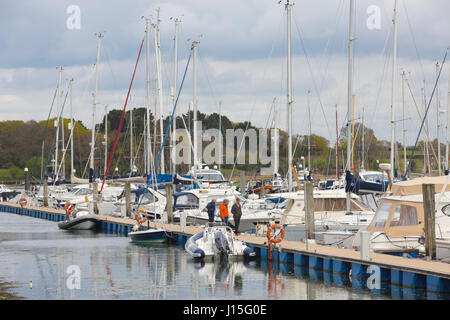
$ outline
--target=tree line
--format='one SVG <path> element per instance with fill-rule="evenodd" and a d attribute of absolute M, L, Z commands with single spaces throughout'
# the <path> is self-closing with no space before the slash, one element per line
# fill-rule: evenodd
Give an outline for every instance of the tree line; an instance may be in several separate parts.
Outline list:
<path fill-rule="evenodd" d="M 39 180 L 44 171 L 50 173 L 54 171 L 53 155 L 55 151 L 56 117 L 47 121 L 0 121 L 0 181 L 5 183 L 24 178 L 24 169 L 26 166 L 35 179 Z M 130 110 L 125 114 L 110 170 L 118 169 L 118 174 L 129 174 L 131 153 L 139 173 L 145 173 L 144 156 L 146 108 L 133 108 L 133 150 L 131 150 Z M 336 172 L 336 141 L 330 141 L 316 134 L 298 135 L 293 136 L 294 163 L 298 170 L 303 163 L 300 157 L 304 157 L 305 166 L 315 174 L 335 176 Z M 377 139 L 373 130 L 364 126 L 360 123 L 354 123 L 353 154 L 350 158 L 352 167 L 357 171 L 362 169 L 371 170 L 378 170 L 378 163 L 389 162 L 390 154 L 390 142 Z M 80 121 L 75 121 L 73 136 L 74 146 L 74 167 L 77 177 L 88 177 L 91 131 Z M 105 117 L 96 127 L 95 171 L 104 173 L 105 135 Z M 109 155 L 119 126 L 122 110 L 110 110 L 107 115 L 107 150 Z M 287 171 L 288 137 L 286 131 L 280 130 L 279 137 L 279 153 L 280 173 L 284 175 Z M 338 144 L 339 170 L 342 174 L 347 156 L 347 128 L 342 128 L 339 135 Z M 227 116 L 221 115 L 221 131 L 225 138 L 227 129 L 258 129 L 250 122 L 233 122 Z M 64 148 L 68 149 L 65 156 L 65 176 L 70 179 L 70 146 L 68 142 L 70 132 L 69 127 L 70 119 L 65 118 L 60 123 L 60 129 L 64 124 Z M 219 113 L 206 114 L 198 111 L 197 117 L 202 123 L 204 129 L 219 128 Z M 154 114 L 150 112 L 150 129 L 152 141 L 156 132 L 156 140 L 151 146 L 153 151 L 159 151 L 160 145 L 159 121 L 154 122 Z M 175 118 L 177 128 L 186 128 L 189 132 L 193 127 L 193 110 Z M 420 141 L 410 168 L 419 172 L 423 170 L 423 157 L 424 141 Z M 395 151 L 398 161 L 396 167 L 399 173 L 403 172 L 403 146 L 397 142 Z M 260 165 L 240 164 L 235 168 L 256 175 L 262 169 Z M 165 167 L 170 168 L 169 148 L 165 147 Z M 178 173 L 185 173 L 189 170 L 188 165 L 182 165 L 177 168 Z M 59 159 L 61 159 L 63 154 L 62 135 L 60 130 Z M 224 171 L 231 170 L 234 165 L 224 163 L 221 167 Z M 435 139 L 430 145 L 430 150 L 437 150 L 437 142 Z M 166 117 L 163 121 L 165 129 L 171 117 Z M 271 155 L 270 133 L 268 133 L 268 148 Z M 408 160 L 413 147 L 408 146 L 407 150 Z M 244 151 L 248 155 L 248 142 Z M 235 152 L 240 147 L 235 143 Z M 435 159 L 430 162 L 436 167 Z"/>

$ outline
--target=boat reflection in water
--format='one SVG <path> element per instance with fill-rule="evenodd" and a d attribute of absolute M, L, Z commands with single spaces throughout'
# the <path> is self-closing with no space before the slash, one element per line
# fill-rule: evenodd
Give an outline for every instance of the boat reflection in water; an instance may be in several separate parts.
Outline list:
<path fill-rule="evenodd" d="M 153 300 L 170 299 L 182 300 L 187 299 L 328 299 L 371 299 L 378 298 L 365 289 L 356 291 L 348 286 L 337 287 L 334 283 L 326 284 L 321 280 L 316 281 L 311 278 L 311 272 L 305 271 L 304 275 L 299 276 L 294 267 L 275 262 L 259 259 L 234 261 L 223 259 L 213 262 L 195 262 L 184 249 L 184 244 L 173 245 L 167 244 L 137 245 L 129 242 L 129 238 L 116 233 L 105 232 L 81 231 L 67 232 L 58 228 L 55 222 L 0 212 L 1 265 L 0 270 L 0 282 L 8 281 L 9 285 L 0 289 L 4 293 L 11 294 L 11 298 L 18 297 L 49 300 L 60 299 L 149 299 Z M 71 288 L 68 284 L 73 276 L 70 270 L 79 270 L 79 287 Z M 379 299 L 389 299 L 391 296 L 378 296 Z M 29 284 L 32 280 L 32 290 Z"/>
<path fill-rule="evenodd" d="M 245 277 L 247 270 L 256 267 L 256 262 L 250 260 L 232 261 L 223 259 L 212 262 L 197 261 L 193 262 L 199 278 L 203 280 L 211 292 L 215 296 L 228 296 L 233 295 L 242 296 L 243 290 L 243 278 Z"/>

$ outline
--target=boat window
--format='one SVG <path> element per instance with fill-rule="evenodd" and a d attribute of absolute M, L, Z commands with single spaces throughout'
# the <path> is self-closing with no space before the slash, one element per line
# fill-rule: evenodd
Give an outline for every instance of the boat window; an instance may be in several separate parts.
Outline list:
<path fill-rule="evenodd" d="M 158 201 L 158 197 L 157 199 L 151 192 L 146 192 L 145 196 L 145 200 L 144 198 L 141 203 L 151 203 L 156 202 Z"/>
<path fill-rule="evenodd" d="M 370 225 L 371 226 L 377 228 L 384 228 L 385 225 L 389 215 L 390 210 L 392 206 L 392 203 L 386 202 L 382 202 L 378 208 L 372 221 Z"/>
<path fill-rule="evenodd" d="M 221 174 L 207 173 L 200 173 L 201 176 L 202 174 L 202 180 L 213 181 L 222 181 L 224 180 L 222 175 Z"/>
<path fill-rule="evenodd" d="M 397 206 L 390 224 L 390 226 L 407 226 L 416 225 L 418 224 L 417 211 L 416 207 L 408 205 L 400 204 L 401 205 L 397 205 Z"/>
<path fill-rule="evenodd" d="M 89 195 L 90 193 L 90 189 L 82 188 L 80 189 L 74 193 L 74 195 L 81 196 L 85 195 Z"/>
<path fill-rule="evenodd" d="M 183 194 L 185 195 L 178 196 L 176 202 L 177 206 L 178 205 L 198 206 L 199 199 L 193 194 Z"/>
<path fill-rule="evenodd" d="M 450 216 L 450 204 L 449 204 L 445 206 L 440 210 L 445 214 L 445 215 Z"/>
<path fill-rule="evenodd" d="M 382 178 L 382 174 L 364 174 L 366 175 L 362 175 L 362 177 L 365 181 L 374 182 L 381 182 Z"/>

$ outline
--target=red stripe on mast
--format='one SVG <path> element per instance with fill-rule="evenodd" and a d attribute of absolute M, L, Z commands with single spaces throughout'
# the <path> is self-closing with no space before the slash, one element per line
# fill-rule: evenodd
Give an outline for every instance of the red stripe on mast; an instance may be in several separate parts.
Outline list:
<path fill-rule="evenodd" d="M 110 154 L 108 163 L 104 176 L 101 188 L 99 192 L 100 193 L 102 192 L 104 185 L 110 166 L 115 149 L 118 138 L 125 113 L 128 100 L 132 85 L 134 80 L 135 74 L 140 57 L 140 56 L 144 41 L 144 38 L 141 43 L 139 53 L 137 59 L 129 88 L 121 117 L 119 125 L 114 142 L 112 150 Z M 107 147 L 106 145 L 105 148 Z"/>

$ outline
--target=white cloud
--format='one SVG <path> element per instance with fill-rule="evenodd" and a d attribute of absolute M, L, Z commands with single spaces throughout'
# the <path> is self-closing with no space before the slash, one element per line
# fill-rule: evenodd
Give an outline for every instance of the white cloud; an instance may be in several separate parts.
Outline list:
<path fill-rule="evenodd" d="M 278 96 L 280 124 L 285 127 L 285 30 L 283 6 L 274 1 L 161 1 L 157 2 L 137 1 L 132 5 L 123 1 L 97 2 L 79 1 L 82 16 L 80 31 L 70 31 L 65 27 L 66 9 L 70 1 L 56 3 L 42 0 L 26 4 L 12 2 L 0 14 L 0 35 L 6 45 L 2 53 L 0 76 L 0 107 L 2 120 L 19 119 L 46 119 L 57 80 L 56 65 L 64 65 L 63 88 L 67 90 L 67 79 L 74 78 L 74 112 L 87 126 L 91 126 L 92 97 L 96 43 L 94 32 L 106 31 L 102 46 L 97 115 L 97 123 L 101 119 L 105 104 L 122 109 L 137 54 L 138 47 L 144 34 L 144 22 L 139 18 L 143 15 L 155 16 L 154 8 L 161 7 L 161 39 L 164 52 L 163 61 L 165 114 L 169 113 L 168 82 L 171 78 L 173 23 L 169 18 L 184 14 L 180 36 L 179 57 L 179 82 L 184 69 L 190 45 L 186 39 L 200 39 L 198 79 L 199 110 L 209 113 L 218 111 L 218 101 L 222 101 L 222 111 L 234 121 L 249 120 L 259 126 L 265 126 L 273 98 Z M 293 9 L 293 55 L 294 130 L 298 133 L 307 134 L 306 92 L 311 89 L 312 131 L 334 141 L 334 105 L 338 104 L 340 126 L 346 114 L 348 1 L 327 0 L 317 4 L 297 2 Z M 386 38 L 389 34 L 392 11 L 392 1 L 378 1 L 382 11 L 382 30 L 370 31 L 365 28 L 366 9 L 373 1 L 357 1 L 355 68 L 355 91 L 358 110 L 364 105 L 366 112 L 366 123 L 382 139 L 390 139 L 390 64 L 384 65 L 385 55 L 381 55 Z M 435 73 L 433 60 L 440 59 L 449 41 L 448 32 L 450 25 L 447 14 L 450 4 L 443 0 L 428 2 L 399 0 L 399 69 L 410 71 L 414 94 L 419 102 L 423 73 L 427 80 L 426 93 L 430 94 Z M 129 107 L 145 104 L 144 54 L 137 72 Z M 414 106 L 408 96 L 408 139 L 411 144 L 419 125 Z M 192 78 L 189 70 L 179 104 L 180 111 L 186 112 L 188 103 L 192 98 Z M 442 105 L 447 105 L 446 86 L 448 68 L 444 68 L 440 94 Z M 405 2 L 421 60 L 418 59 L 404 9 Z M 296 26 L 301 28 L 302 36 L 309 58 L 309 66 L 306 62 Z M 401 106 L 400 81 L 399 77 L 397 105 Z M 388 39 L 386 55 L 390 52 L 392 39 Z M 318 101 L 316 86 L 320 93 L 323 112 Z M 152 73 L 154 73 L 154 59 L 152 55 Z M 323 55 L 328 40 L 327 54 Z M 314 74 L 314 84 L 310 69 Z"/>

